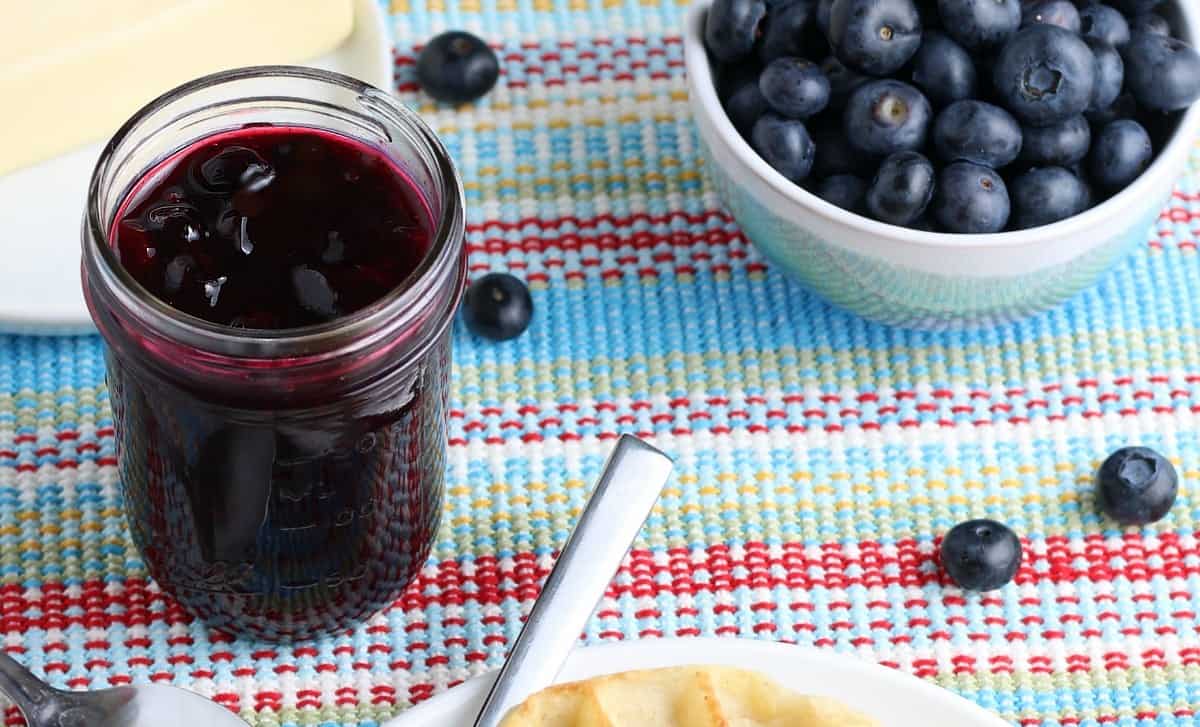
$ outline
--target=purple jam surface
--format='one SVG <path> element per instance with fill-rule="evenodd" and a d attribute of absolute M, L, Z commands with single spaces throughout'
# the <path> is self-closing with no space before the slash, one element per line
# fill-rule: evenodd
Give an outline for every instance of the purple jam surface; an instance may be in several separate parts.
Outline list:
<path fill-rule="evenodd" d="M 302 127 L 253 125 L 207 137 L 177 152 L 146 174 L 124 201 L 110 235 L 123 267 L 146 289 L 178 310 L 211 322 L 240 328 L 283 329 L 322 323 L 366 307 L 397 287 L 416 269 L 430 245 L 432 223 L 429 208 L 409 178 L 378 149 L 332 132 Z"/>

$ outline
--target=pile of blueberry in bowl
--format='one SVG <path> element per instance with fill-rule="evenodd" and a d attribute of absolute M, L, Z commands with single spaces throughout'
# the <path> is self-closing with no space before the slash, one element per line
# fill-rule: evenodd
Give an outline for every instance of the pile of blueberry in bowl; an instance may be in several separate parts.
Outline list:
<path fill-rule="evenodd" d="M 831 301 L 883 322 L 930 328 L 997 323 L 1047 308 L 1089 285 L 1135 241 L 1145 241 L 1185 163 L 1200 124 L 1200 53 L 1193 49 L 1200 12 L 1181 0 L 739 0 L 713 0 L 692 8 L 685 45 L 692 105 L 710 176 L 745 233 L 766 255 Z"/>

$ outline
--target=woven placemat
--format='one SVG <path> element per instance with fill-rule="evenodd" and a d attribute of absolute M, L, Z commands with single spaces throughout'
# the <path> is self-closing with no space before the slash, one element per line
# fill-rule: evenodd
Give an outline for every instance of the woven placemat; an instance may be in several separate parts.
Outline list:
<path fill-rule="evenodd" d="M 686 100 L 679 34 L 685 7 L 668 3 L 562 0 L 432 3 L 395 1 L 398 91 L 440 128 L 467 184 L 472 271 L 509 270 L 530 281 L 538 314 L 530 331 L 517 341 L 491 345 L 456 330 L 447 513 L 434 555 L 416 584 L 392 608 L 346 636 L 288 647 L 231 640 L 195 624 L 148 581 L 122 519 L 101 347 L 97 338 L 0 338 L 0 612 L 6 649 L 57 684 L 79 688 L 162 680 L 190 687 L 237 710 L 254 725 L 371 725 L 500 662 L 618 431 L 642 434 L 677 457 L 676 477 L 587 631 L 587 642 L 710 635 L 781 640 L 847 652 L 931 679 L 1022 725 L 1191 724 L 1200 699 L 1200 553 L 1195 536 L 1200 458 L 1194 413 L 1200 409 L 1200 264 L 1197 259 L 1200 165 L 1194 165 L 1145 243 L 1097 286 L 1067 305 L 1022 323 L 979 332 L 930 334 L 888 329 L 831 309 L 762 261 L 724 214 L 702 176 Z M 1166 519 L 1152 528 L 1120 530 L 1094 513 L 1091 473 L 1108 451 L 1133 442 L 1167 452 L 1183 476 L 1181 498 Z M 449 27 L 475 30 L 502 49 L 500 86 L 478 106 L 455 112 L 430 106 L 412 84 L 413 50 L 434 33 Z M 1000 518 L 1023 535 L 1027 556 L 1016 583 L 985 597 L 964 594 L 943 581 L 933 559 L 935 538 L 970 515 Z"/>

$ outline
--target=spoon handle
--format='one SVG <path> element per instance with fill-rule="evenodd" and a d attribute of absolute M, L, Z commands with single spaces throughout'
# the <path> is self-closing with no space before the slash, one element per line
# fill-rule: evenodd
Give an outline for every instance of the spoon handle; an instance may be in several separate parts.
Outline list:
<path fill-rule="evenodd" d="M 0 690 L 30 720 L 36 719 L 39 714 L 44 711 L 48 705 L 53 703 L 57 692 L 9 655 L 0 650 Z"/>
<path fill-rule="evenodd" d="M 559 556 L 475 722 L 475 727 L 497 727 L 506 713 L 525 698 L 551 684 L 561 668 L 658 497 L 673 467 L 668 456 L 635 437 L 623 435 L 618 441 L 585 508 Z"/>

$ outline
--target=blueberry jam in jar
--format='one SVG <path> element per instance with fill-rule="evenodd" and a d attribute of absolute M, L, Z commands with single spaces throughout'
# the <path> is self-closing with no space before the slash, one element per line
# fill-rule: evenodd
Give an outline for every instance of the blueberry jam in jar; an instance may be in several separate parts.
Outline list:
<path fill-rule="evenodd" d="M 168 158 L 147 174 L 124 203 L 109 234 L 123 267 L 149 292 L 184 313 L 228 326 L 265 329 L 296 328 L 326 322 L 366 307 L 399 286 L 414 271 L 428 249 L 432 223 L 427 206 L 403 173 L 380 152 L 338 134 L 300 127 L 252 126 L 206 137 Z"/>
<path fill-rule="evenodd" d="M 386 94 L 347 78 L 311 69 L 266 67 L 220 73 L 180 87 L 148 105 L 120 130 L 106 149 L 92 178 L 84 227 L 83 282 L 89 309 L 105 341 L 122 489 L 132 535 L 155 581 L 190 610 L 215 628 L 267 639 L 302 639 L 342 629 L 390 604 L 411 580 L 430 552 L 442 509 L 450 354 L 449 328 L 464 282 L 462 189 L 448 155 L 431 130 Z"/>

